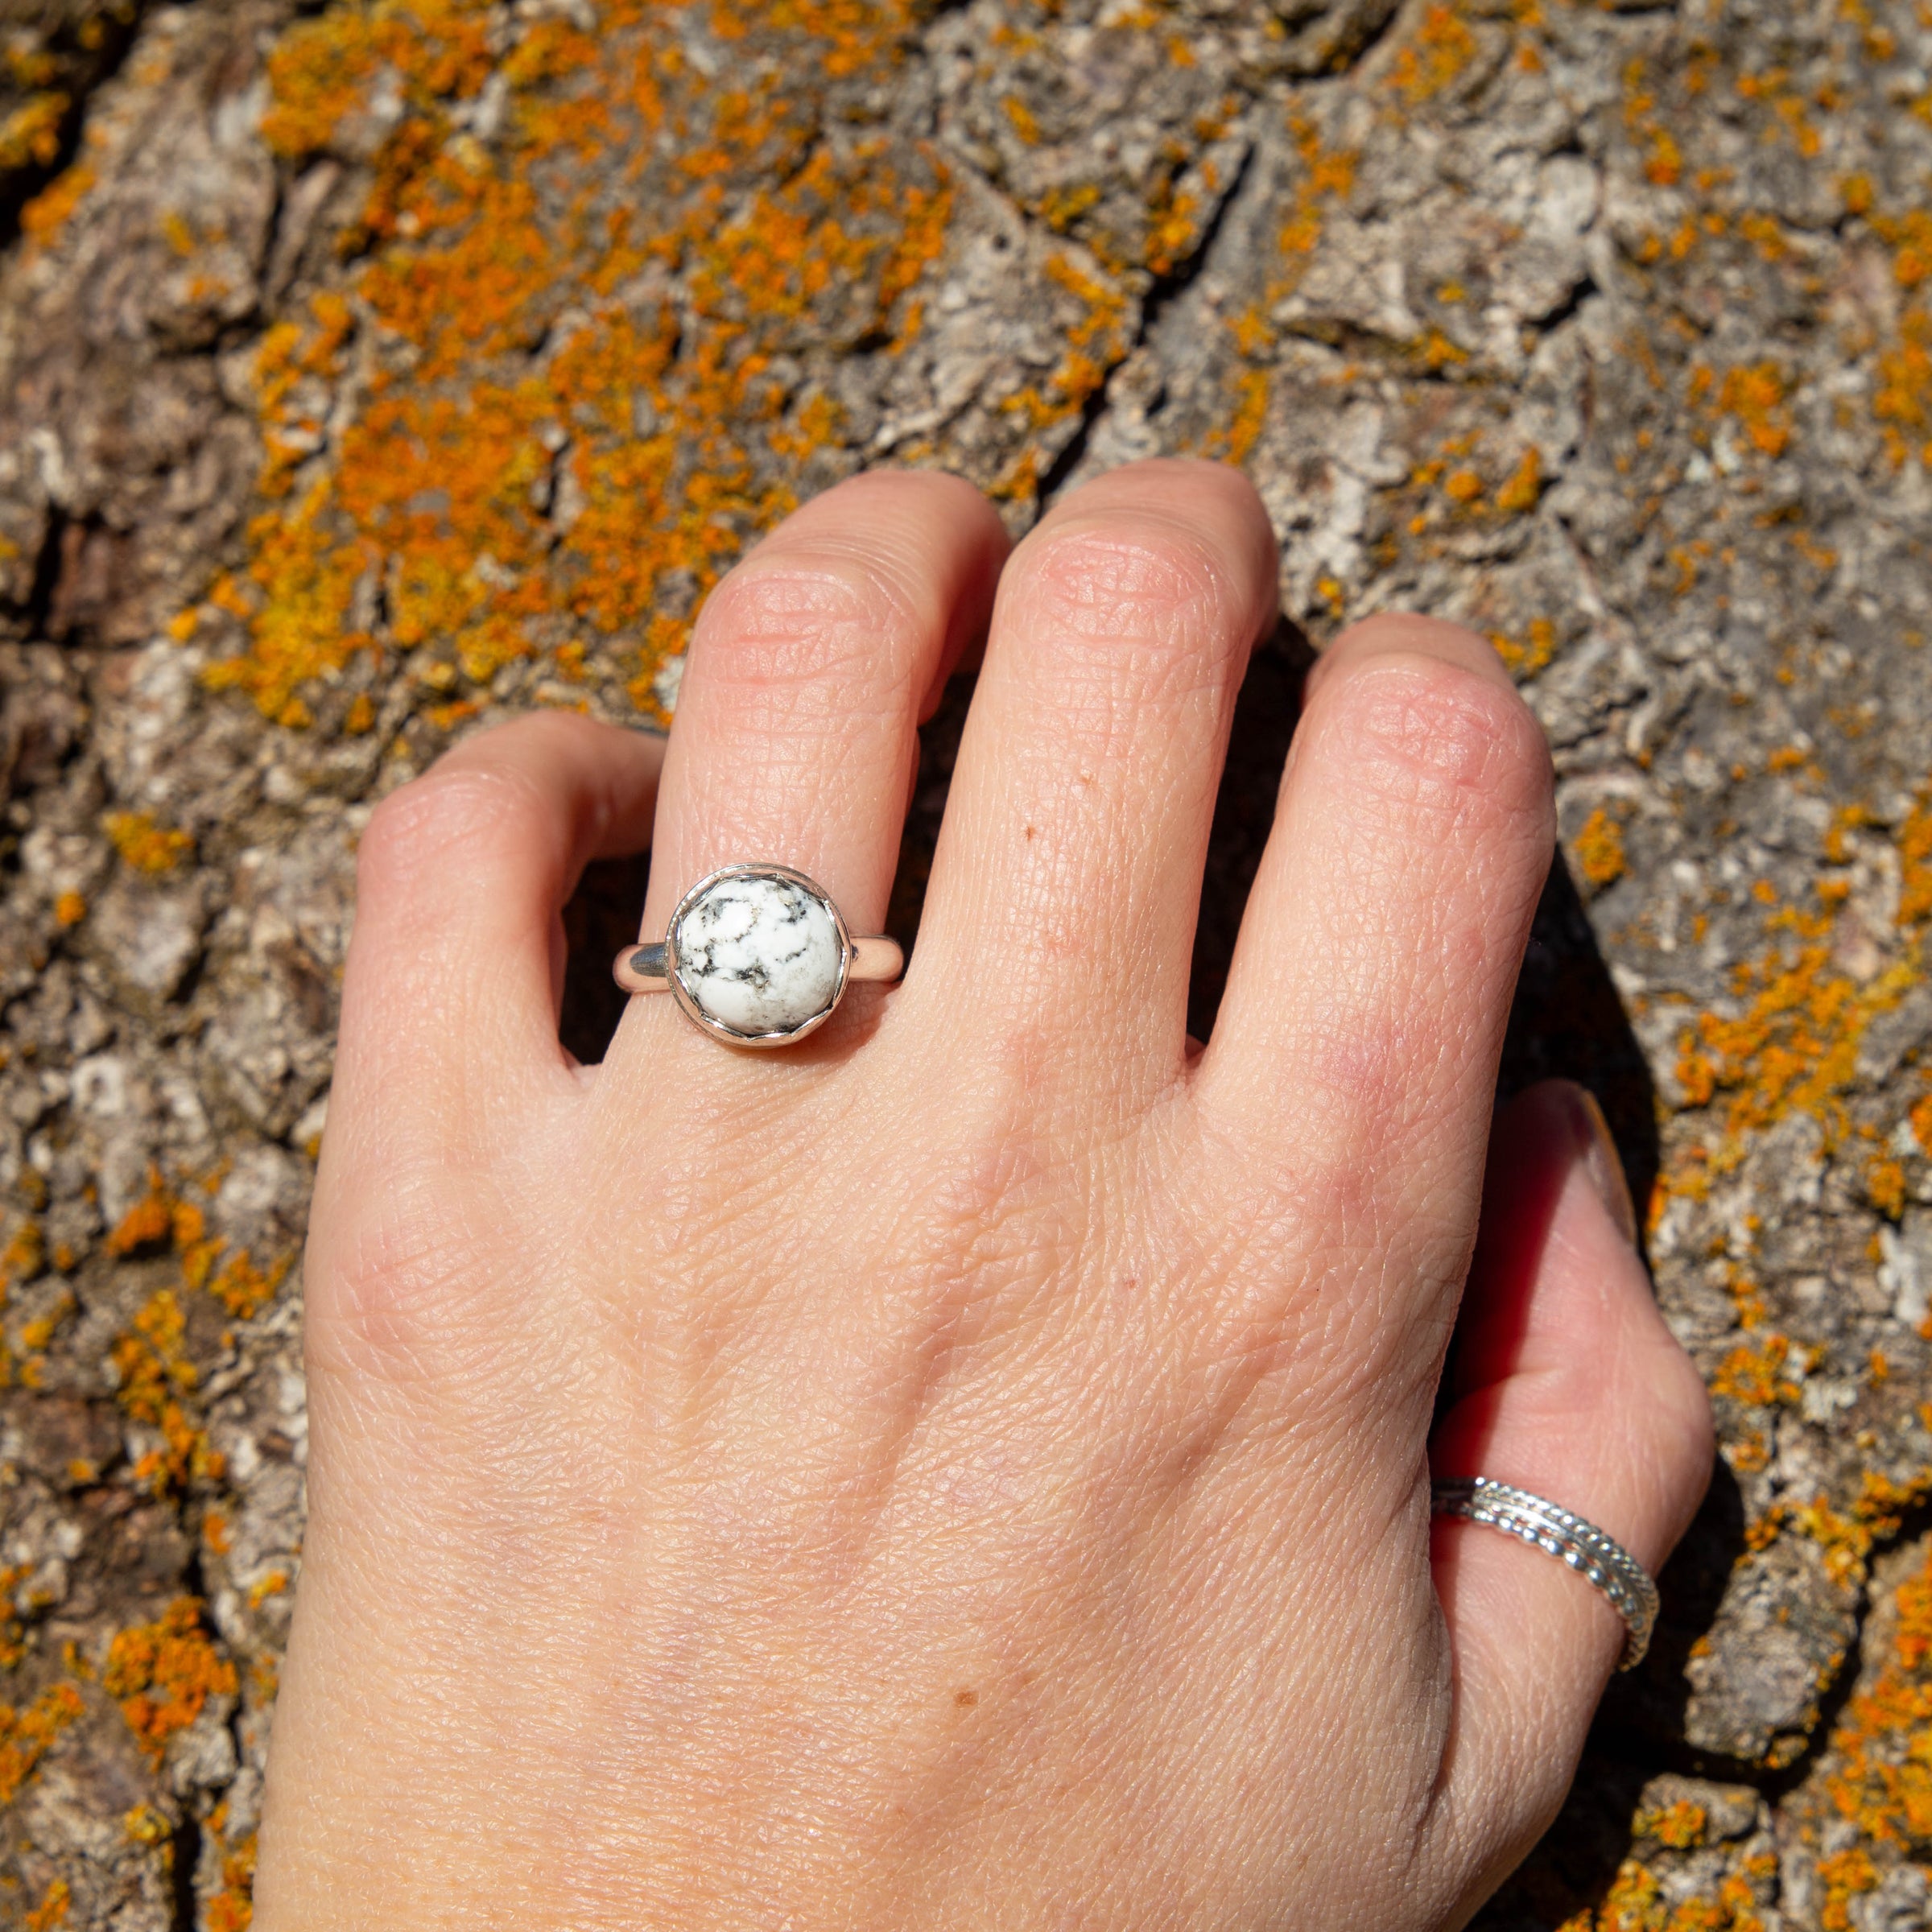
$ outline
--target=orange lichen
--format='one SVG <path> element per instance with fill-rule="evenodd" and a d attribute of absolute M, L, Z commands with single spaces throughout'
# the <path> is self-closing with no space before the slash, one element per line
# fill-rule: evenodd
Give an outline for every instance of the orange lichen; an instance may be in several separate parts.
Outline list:
<path fill-rule="evenodd" d="M 1426 7 L 1413 36 L 1397 48 L 1388 71 L 1388 82 L 1410 106 L 1418 105 L 1451 86 L 1473 60 L 1478 49 L 1475 35 L 1453 6 L 1437 3 Z"/>
<path fill-rule="evenodd" d="M 10 172 L 51 166 L 59 155 L 61 131 L 72 103 L 69 95 L 59 90 L 51 90 L 33 96 L 0 120 L 0 171 Z"/>
<path fill-rule="evenodd" d="M 52 246 L 97 179 L 96 169 L 85 163 L 78 163 L 64 170 L 46 189 L 24 204 L 19 216 L 20 228 L 32 247 L 43 249 Z"/>
<path fill-rule="evenodd" d="M 1573 841 L 1573 848 L 1579 869 L 1591 886 L 1600 890 L 1615 882 L 1625 872 L 1626 861 L 1621 824 L 1603 807 L 1594 809 Z"/>
<path fill-rule="evenodd" d="M 130 1208 L 106 1238 L 106 1246 L 111 1255 L 125 1256 L 171 1240 L 175 1231 L 176 1201 L 166 1185 L 158 1167 L 150 1164 L 147 1194 Z"/>
<path fill-rule="evenodd" d="M 19 1332 L 21 1346 L 25 1350 L 35 1352 L 44 1352 L 60 1323 L 73 1311 L 76 1305 L 71 1296 L 64 1293 L 50 1310 L 23 1324 Z"/>
<path fill-rule="evenodd" d="M 56 923 L 64 927 L 71 927 L 79 923 L 86 915 L 87 907 L 85 899 L 80 893 L 69 890 L 60 893 L 55 901 L 53 910 Z"/>
<path fill-rule="evenodd" d="M 1497 509 L 1510 515 L 1525 514 L 1534 509 L 1541 496 L 1543 481 L 1539 450 L 1533 445 L 1525 449 L 1515 469 L 1496 491 L 1494 500 Z"/>
<path fill-rule="evenodd" d="M 1823 1551 L 1827 1573 L 1842 1584 L 1863 1585 L 1868 1573 L 1868 1558 L 1878 1542 L 1897 1534 L 1907 1512 L 1918 1505 L 1932 1487 L 1932 1472 L 1925 1472 L 1913 1483 L 1901 1484 L 1872 1471 L 1864 1472 L 1859 1492 L 1847 1509 L 1837 1509 L 1822 1496 L 1802 1505 L 1779 1505 L 1764 1526 L 1770 1530 L 1785 1522 L 1814 1542 Z"/>
<path fill-rule="evenodd" d="M 82 1715 L 85 1707 L 78 1690 L 70 1683 L 62 1682 L 48 1686 L 24 1711 L 0 1703 L 0 1807 L 11 1803 L 61 1732 Z"/>
<path fill-rule="evenodd" d="M 1862 1837 L 1873 1843 L 1897 1846 L 1918 1855 L 1932 1839 L 1932 1562 L 1900 1586 L 1896 1600 L 1897 1623 L 1891 1649 L 1870 1690 L 1853 1697 L 1832 1737 L 1833 1757 L 1824 1781 L 1827 1797 L 1841 1816 L 1855 1823 Z M 1844 1868 L 1845 1894 L 1874 1889 L 1878 1877 L 1868 1856 L 1856 1847 L 1851 1856 L 1865 1860 L 1862 1868 Z"/>
<path fill-rule="evenodd" d="M 1744 1872 L 1729 1874 L 1719 1880 L 1715 1897 L 1696 1896 L 1667 1904 L 1661 1880 L 1645 1864 L 1635 1858 L 1624 1860 L 1607 1889 L 1600 1907 L 1584 1909 L 1562 1922 L 1557 1932 L 1764 1932 L 1766 1922 L 1759 1909 L 1751 1879 L 1769 1879 L 1760 1860 L 1744 1860 Z"/>
<path fill-rule="evenodd" d="M 1352 188 L 1358 156 L 1352 151 L 1326 148 L 1315 122 L 1298 109 L 1290 111 L 1288 125 L 1301 164 L 1288 190 L 1288 212 L 1274 233 L 1280 264 L 1258 299 L 1228 320 L 1238 354 L 1249 365 L 1237 369 L 1230 384 L 1236 400 L 1224 422 L 1210 429 L 1201 445 L 1202 453 L 1241 464 L 1252 453 L 1266 425 L 1272 380 L 1265 360 L 1276 338 L 1267 313 L 1290 294 L 1302 276 L 1320 239 L 1327 208 L 1346 197 Z"/>
<path fill-rule="evenodd" d="M 1198 196 L 1169 184 L 1150 208 L 1150 219 L 1145 244 L 1145 266 L 1154 275 L 1166 275 L 1190 255 L 1200 237 L 1202 208 Z"/>
<path fill-rule="evenodd" d="M 184 1348 L 186 1319 L 171 1290 L 158 1289 L 134 1316 L 132 1327 L 115 1340 L 109 1356 L 118 1377 L 118 1399 L 128 1417 L 158 1433 L 162 1445 L 138 1458 L 134 1473 L 160 1492 L 219 1479 L 225 1461 L 190 1413 L 184 1397 L 198 1384 L 199 1374 Z"/>
<path fill-rule="evenodd" d="M 3 1249 L 0 1249 L 0 1286 L 30 1282 L 44 1269 L 46 1259 L 45 1236 L 39 1224 L 29 1217 L 18 1222 Z"/>
<path fill-rule="evenodd" d="M 169 1738 L 197 1719 L 210 1698 L 234 1695 L 239 1685 L 235 1666 L 221 1655 L 202 1628 L 200 1600 L 186 1596 L 176 1599 L 155 1622 L 123 1629 L 112 1639 L 101 1678 L 103 1688 L 119 1703 L 122 1715 L 151 1763 L 159 1768 Z"/>
<path fill-rule="evenodd" d="M 1784 374 L 1775 364 L 1768 361 L 1754 365 L 1736 366 L 1726 371 L 1717 390 L 1715 407 L 1719 413 L 1737 419 L 1752 444 L 1768 456 L 1777 457 L 1784 452 L 1791 434 L 1789 415 L 1784 407 L 1788 391 Z"/>
<path fill-rule="evenodd" d="M 1810 102 L 1788 85 L 1790 76 L 1784 68 L 1773 68 L 1761 74 L 1740 75 L 1736 84 L 1738 94 L 1745 101 L 1764 101 L 1772 110 L 1769 120 L 1764 124 L 1764 138 L 1769 142 L 1788 134 L 1798 153 L 1807 160 L 1815 159 L 1822 151 L 1823 139 L 1810 114 Z"/>
<path fill-rule="evenodd" d="M 129 1209 L 107 1238 L 108 1251 L 119 1256 L 151 1252 L 171 1244 L 180 1259 L 183 1282 L 188 1289 L 208 1292 L 237 1319 L 253 1315 L 273 1298 L 292 1262 L 292 1256 L 283 1256 L 266 1268 L 255 1262 L 247 1249 L 237 1250 L 222 1259 L 226 1243 L 206 1233 L 204 1211 L 193 1202 L 180 1199 L 165 1181 L 158 1167 L 150 1166 L 148 1193 Z"/>
<path fill-rule="evenodd" d="M 1269 288 L 1263 309 L 1290 291 L 1307 257 L 1312 254 L 1322 232 L 1326 207 L 1346 198 L 1352 189 L 1358 157 L 1354 151 L 1326 148 L 1315 122 L 1298 110 L 1290 114 L 1289 126 L 1302 166 L 1290 192 L 1289 212 L 1276 236 L 1287 270 L 1284 278 Z"/>
<path fill-rule="evenodd" d="M 1849 1120 L 1843 1097 L 1855 1081 L 1859 1043 L 1873 1018 L 1895 1006 L 1923 976 L 1924 929 L 1932 919 L 1932 807 L 1922 801 L 1895 835 L 1901 884 L 1893 963 L 1862 981 L 1836 964 L 1831 940 L 1835 911 L 1827 894 L 1816 914 L 1791 906 L 1776 907 L 1768 921 L 1775 943 L 1765 958 L 1733 968 L 1730 1011 L 1703 1013 L 1680 1038 L 1676 1074 L 1686 1106 L 1703 1108 L 1723 1096 L 1722 1141 L 1696 1151 L 1695 1165 L 1705 1173 L 1731 1170 L 1742 1158 L 1748 1138 L 1790 1113 L 1807 1113 L 1822 1122 L 1828 1150 L 1845 1139 Z M 1670 1183 L 1676 1188 L 1686 1171 L 1681 1164 Z"/>
<path fill-rule="evenodd" d="M 250 1586 L 247 1594 L 250 1608 L 258 1609 L 263 1603 L 274 1597 L 285 1593 L 289 1587 L 289 1577 L 285 1571 L 277 1570 L 268 1573 Z"/>
<path fill-rule="evenodd" d="M 150 814 L 122 811 L 108 814 L 102 821 L 103 828 L 125 862 L 135 870 L 153 874 L 168 873 L 194 849 L 192 836 L 179 829 L 160 827 Z"/>
<path fill-rule="evenodd" d="M 1251 366 L 1242 369 L 1237 382 L 1238 399 L 1224 438 L 1212 452 L 1224 455 L 1228 461 L 1237 464 L 1245 462 L 1257 443 L 1266 423 L 1272 383 L 1267 369 Z"/>
<path fill-rule="evenodd" d="M 134 1843 L 151 1847 L 168 1844 L 174 1828 L 167 1817 L 151 1805 L 143 1802 L 133 1806 L 123 1815 L 122 1826 L 126 1835 Z"/>
<path fill-rule="evenodd" d="M 1430 327 L 1417 342 L 1406 346 L 1414 359 L 1431 373 L 1469 361 L 1469 352 L 1434 327 Z"/>
<path fill-rule="evenodd" d="M 68 1922 L 71 1904 L 71 1889 L 66 1880 L 56 1878 L 38 1905 L 27 1913 L 23 1923 L 27 1932 L 48 1932 Z"/>
<path fill-rule="evenodd" d="M 365 110 L 366 87 L 379 72 L 387 71 L 403 89 L 406 104 L 418 111 L 431 110 L 444 100 L 474 95 L 491 67 L 486 14 L 461 0 L 407 0 L 407 4 L 335 7 L 312 21 L 297 23 L 280 36 L 269 60 L 271 103 L 262 122 L 263 136 L 277 151 L 291 158 L 331 147 L 350 118 Z"/>
<path fill-rule="evenodd" d="M 257 1859 L 257 1839 L 252 1832 L 237 1844 L 224 1849 L 221 1889 L 208 1899 L 204 1910 L 204 1932 L 246 1932 L 253 1920 L 252 1893 Z"/>
<path fill-rule="evenodd" d="M 389 88 L 401 114 L 378 147 L 345 295 L 330 291 L 263 338 L 256 373 L 267 457 L 246 570 L 225 600 L 247 621 L 249 647 L 208 674 L 291 726 L 316 716 L 314 693 L 384 639 L 356 613 L 384 605 L 388 638 L 484 686 L 510 663 L 593 642 L 605 657 L 634 660 L 633 695 L 648 710 L 656 667 L 682 646 L 686 623 L 656 609 L 667 580 L 700 597 L 747 542 L 793 506 L 798 475 L 848 434 L 831 398 L 792 390 L 777 365 L 798 323 L 834 308 L 842 326 L 902 340 L 921 312 L 913 291 L 944 245 L 952 191 L 935 152 L 892 148 L 882 138 L 816 142 L 808 87 L 816 72 L 893 71 L 911 18 L 900 5 L 801 4 L 753 15 L 716 0 L 656 7 L 616 0 L 592 35 L 556 18 L 532 23 L 498 62 L 489 10 L 472 0 L 366 0 L 291 27 L 271 56 L 268 139 L 291 159 L 372 139 L 369 101 Z M 799 59 L 749 63 L 741 85 L 691 88 L 679 16 L 701 9 L 715 35 L 790 35 Z M 1076 411 L 1127 346 L 1124 335 L 1056 371 L 1055 402 Z M 477 98 L 493 71 L 507 88 L 495 147 L 456 131 L 452 109 Z M 361 406 L 336 427 L 327 399 L 351 354 L 369 352 Z M 668 267 L 684 278 L 679 308 L 636 292 Z M 613 201 L 598 184 L 617 156 L 628 181 L 656 180 Z M 1174 198 L 1158 248 L 1175 249 L 1191 214 Z"/>
<path fill-rule="evenodd" d="M 1702 1843 L 1708 1822 L 1704 1808 L 1687 1798 L 1680 1798 L 1664 1808 L 1639 1810 L 1633 1825 L 1637 1835 L 1649 1837 L 1671 1849 L 1687 1850 Z"/>
<path fill-rule="evenodd" d="M 1901 891 L 1897 919 L 1901 926 L 1910 926 L 1932 920 L 1932 792 L 1926 793 L 1902 824 L 1896 842 L 1901 870 Z"/>
<path fill-rule="evenodd" d="M 1932 446 L 1924 440 L 1932 426 L 1932 307 L 1927 306 L 1926 294 L 1932 287 L 1932 214 L 1916 205 L 1897 214 L 1875 210 L 1871 183 L 1856 176 L 1843 186 L 1847 207 L 1868 217 L 1872 233 L 1891 250 L 1892 279 L 1902 297 L 1889 337 L 1880 347 L 1871 407 L 1895 466 L 1913 457 L 1932 464 Z"/>
<path fill-rule="evenodd" d="M 1817 1874 L 1824 1889 L 1818 1922 L 1827 1932 L 1847 1932 L 1852 1923 L 1849 1909 L 1850 1899 L 1876 1889 L 1880 1877 L 1868 1854 L 1861 1847 L 1853 1847 L 1819 1860 Z"/>
<path fill-rule="evenodd" d="M 6 1614 L 0 1623 L 0 1669 L 16 1669 L 26 1655 L 24 1626 L 18 1616 Z M 17 1608 L 14 1593 L 31 1572 L 31 1565 L 19 1564 L 0 1567 L 0 1599 L 9 1612 Z"/>
<path fill-rule="evenodd" d="M 1739 219 L 1738 233 L 1752 243 L 1761 259 L 1768 262 L 1780 260 L 1790 251 L 1784 229 L 1774 217 L 1750 210 Z"/>
<path fill-rule="evenodd" d="M 1712 1392 L 1748 1406 L 1759 1406 L 1796 1402 L 1801 1393 L 1799 1385 L 1783 1373 L 1792 1350 L 1788 1337 L 1773 1333 L 1758 1347 L 1740 1345 L 1727 1354 L 1710 1381 Z"/>
<path fill-rule="evenodd" d="M 1875 1208 L 1887 1218 L 1896 1222 L 1903 1214 L 1906 1195 L 1907 1176 L 1902 1162 L 1894 1158 L 1880 1158 L 1872 1162 L 1866 1170 L 1865 1183 L 1867 1196 Z"/>
<path fill-rule="evenodd" d="M 1538 675 L 1554 658 L 1558 639 L 1555 625 L 1550 618 L 1540 617 L 1530 620 L 1525 638 L 1519 641 L 1500 632 L 1491 632 L 1489 639 L 1513 677 L 1521 682 Z"/>
<path fill-rule="evenodd" d="M 1932 1156 L 1932 1092 L 1927 1092 L 1910 1109 L 1908 1118 L 1913 1136 L 1922 1152 Z"/>
<path fill-rule="evenodd" d="M 291 1257 L 283 1257 L 266 1270 L 255 1265 L 246 1249 L 230 1256 L 206 1283 L 208 1290 L 237 1319 L 249 1319 L 272 1300 L 289 1267 Z"/>
<path fill-rule="evenodd" d="M 1639 57 L 1628 63 L 1623 75 L 1624 125 L 1645 155 L 1644 168 L 1646 177 L 1658 187 L 1674 186 L 1682 175 L 1683 157 L 1674 133 L 1655 118 L 1656 99 L 1647 86 L 1645 61 Z"/>

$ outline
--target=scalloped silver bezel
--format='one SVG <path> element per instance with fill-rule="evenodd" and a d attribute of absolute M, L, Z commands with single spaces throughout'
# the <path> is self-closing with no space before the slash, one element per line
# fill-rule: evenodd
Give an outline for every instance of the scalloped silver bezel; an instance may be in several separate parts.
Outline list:
<path fill-rule="evenodd" d="M 668 923 L 665 947 L 666 978 L 680 1010 L 704 1032 L 728 1044 L 757 1049 L 786 1046 L 806 1038 L 829 1019 L 844 995 L 854 956 L 854 941 L 836 904 L 824 888 L 804 873 L 782 865 L 756 862 L 733 865 L 715 870 L 693 886 L 678 903 Z M 678 940 L 683 918 L 712 888 L 727 881 L 748 877 L 780 880 L 804 889 L 824 906 L 831 917 L 840 946 L 837 980 L 829 1003 L 819 1012 L 796 1027 L 786 1030 L 757 1034 L 744 1034 L 704 1013 L 684 983 L 679 969 Z"/>

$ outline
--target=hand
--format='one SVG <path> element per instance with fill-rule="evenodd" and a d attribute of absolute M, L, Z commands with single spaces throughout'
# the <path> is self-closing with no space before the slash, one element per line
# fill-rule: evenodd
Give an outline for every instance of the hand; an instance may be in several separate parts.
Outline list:
<path fill-rule="evenodd" d="M 1505 1013 L 1552 847 L 1550 768 L 1540 733 L 1485 643 L 1444 623 L 1385 617 L 1348 631 L 1315 670 L 1212 1041 L 1193 1047 L 1183 1026 L 1191 947 L 1219 765 L 1246 657 L 1274 616 L 1276 552 L 1253 492 L 1230 471 L 1166 463 L 1115 472 L 1058 506 L 1014 553 L 976 493 L 935 474 L 866 475 L 804 507 L 719 586 L 700 619 L 667 752 L 649 737 L 551 714 L 478 736 L 382 803 L 370 822 L 307 1265 L 311 1526 L 273 1748 L 258 1928 L 1304 1927 L 1387 1932 L 1459 1923 L 1553 1816 L 1624 1630 L 1583 1579 L 1488 1529 L 1429 1520 L 1431 1400 L 1467 1277 L 1457 1387 L 1435 1445 L 1439 1472 L 1512 1480 L 1590 1517 L 1655 1570 L 1697 1505 L 1711 1454 L 1703 1389 L 1659 1319 L 1628 1233 L 1620 1178 L 1577 1089 L 1536 1088 L 1502 1117 L 1483 1185 Z M 985 649 L 910 968 L 899 988 L 858 987 L 808 1042 L 754 1055 L 706 1038 L 665 999 L 634 999 L 601 1066 L 576 1066 L 557 1044 L 563 904 L 583 864 L 654 840 L 643 935 L 657 939 L 683 890 L 723 862 L 777 859 L 821 881 L 860 933 L 882 919 L 923 715 L 982 636 Z"/>

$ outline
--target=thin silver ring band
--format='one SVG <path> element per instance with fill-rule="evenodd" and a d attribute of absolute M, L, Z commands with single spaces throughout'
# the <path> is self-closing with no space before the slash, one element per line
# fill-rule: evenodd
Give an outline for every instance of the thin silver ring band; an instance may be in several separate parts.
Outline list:
<path fill-rule="evenodd" d="M 1626 1641 L 1618 1669 L 1627 1671 L 1641 1662 L 1649 1646 L 1659 1609 L 1659 1594 L 1652 1576 L 1614 1538 L 1575 1513 L 1524 1489 L 1485 1477 L 1441 1479 L 1431 1482 L 1432 1512 L 1488 1525 L 1559 1558 L 1587 1579 L 1608 1598 L 1626 1625 Z"/>
<path fill-rule="evenodd" d="M 613 976 L 617 985 L 627 993 L 646 994 L 668 992 L 671 984 L 664 943 L 627 947 L 613 961 Z M 852 958 L 847 976 L 851 981 L 890 983 L 899 978 L 903 970 L 903 952 L 898 942 L 884 935 L 855 935 L 852 940 Z"/>

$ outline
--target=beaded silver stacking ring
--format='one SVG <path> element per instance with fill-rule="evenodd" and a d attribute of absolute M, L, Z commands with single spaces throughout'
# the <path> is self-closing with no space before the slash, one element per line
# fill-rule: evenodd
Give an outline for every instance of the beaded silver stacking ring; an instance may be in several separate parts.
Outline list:
<path fill-rule="evenodd" d="M 852 981 L 894 981 L 904 968 L 898 943 L 882 935 L 853 937 L 829 894 L 803 873 L 775 864 L 739 864 L 712 873 L 688 891 L 671 914 L 663 943 L 626 947 L 613 964 L 617 985 L 632 993 L 671 993 L 683 1012 L 706 1033 L 729 1044 L 759 1048 L 782 1046 L 805 1038 L 829 1019 Z"/>
<path fill-rule="evenodd" d="M 1562 1560 L 1583 1575 L 1607 1597 L 1624 1622 L 1627 1638 L 1618 1669 L 1627 1671 L 1641 1662 L 1648 1648 L 1659 1610 L 1658 1589 L 1651 1576 L 1613 1538 L 1573 1513 L 1521 1488 L 1483 1477 L 1435 1480 L 1431 1485 L 1433 1512 L 1496 1527 Z"/>

